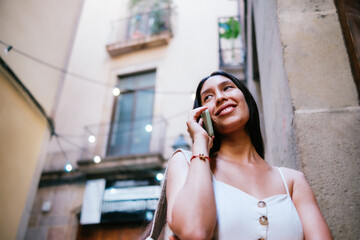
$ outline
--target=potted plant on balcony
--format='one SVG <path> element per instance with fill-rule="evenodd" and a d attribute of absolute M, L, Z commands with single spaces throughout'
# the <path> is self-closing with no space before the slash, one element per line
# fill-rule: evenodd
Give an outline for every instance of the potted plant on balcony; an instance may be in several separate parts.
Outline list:
<path fill-rule="evenodd" d="M 231 41 L 231 51 L 232 55 L 231 56 L 233 61 L 235 59 L 236 55 L 234 49 L 235 51 L 235 41 L 238 37 L 240 34 L 240 27 L 239 23 L 234 17 L 230 17 L 227 22 L 219 22 L 219 37 L 222 38 L 226 39 Z"/>
<path fill-rule="evenodd" d="M 144 11 L 144 9 L 149 9 L 149 13 L 147 17 L 144 17 L 145 24 L 147 25 L 147 30 L 145 30 L 147 34 L 154 35 L 159 34 L 164 31 L 169 30 L 167 24 L 168 19 L 166 15 L 168 14 L 166 8 L 169 8 L 171 4 L 171 0 L 155 0 L 151 1 L 147 0 L 130 0 L 129 2 L 129 6 L 130 10 L 135 11 Z"/>

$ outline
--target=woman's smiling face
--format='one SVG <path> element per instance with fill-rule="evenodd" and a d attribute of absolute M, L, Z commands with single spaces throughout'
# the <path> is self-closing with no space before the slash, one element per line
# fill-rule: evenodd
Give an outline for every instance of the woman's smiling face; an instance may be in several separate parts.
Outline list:
<path fill-rule="evenodd" d="M 216 75 L 211 77 L 205 81 L 200 92 L 201 102 L 203 106 L 207 106 L 209 110 L 216 131 L 221 134 L 225 134 L 240 129 L 244 129 L 246 124 L 249 119 L 249 110 L 244 96 L 240 89 L 228 78 L 220 75 Z"/>

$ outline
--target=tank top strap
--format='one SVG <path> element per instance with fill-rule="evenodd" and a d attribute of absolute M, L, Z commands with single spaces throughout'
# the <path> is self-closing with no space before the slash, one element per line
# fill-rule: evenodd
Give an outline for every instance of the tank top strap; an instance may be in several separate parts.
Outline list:
<path fill-rule="evenodd" d="M 278 170 L 280 174 L 282 179 L 285 186 L 286 191 L 288 196 L 290 196 L 287 183 L 286 182 L 285 178 L 282 172 L 281 168 L 277 167 L 276 167 Z"/>
<path fill-rule="evenodd" d="M 192 156 L 192 152 L 191 152 L 180 148 L 176 150 L 172 155 L 176 154 L 177 152 L 181 152 L 184 156 L 185 157 L 188 164 L 190 165 L 190 160 Z"/>

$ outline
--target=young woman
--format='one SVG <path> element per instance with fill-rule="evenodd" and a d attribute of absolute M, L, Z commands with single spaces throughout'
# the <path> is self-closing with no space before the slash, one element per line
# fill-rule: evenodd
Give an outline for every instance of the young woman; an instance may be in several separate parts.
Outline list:
<path fill-rule="evenodd" d="M 295 170 L 284 168 L 277 168 L 264 161 L 264 149 L 260 131 L 258 111 L 255 101 L 245 86 L 233 76 L 218 70 L 202 80 L 198 85 L 194 109 L 190 112 L 187 123 L 188 131 L 193 141 L 192 152 L 177 150 L 170 159 L 167 171 L 167 179 L 163 188 L 166 198 L 162 198 L 161 202 L 167 206 L 167 220 L 170 228 L 176 236 L 173 239 L 252 239 L 287 240 L 307 239 L 332 239 L 329 229 L 320 211 L 313 193 L 303 174 Z M 215 132 L 215 137 L 210 137 L 202 126 L 203 122 L 199 117 L 205 109 L 209 110 Z M 161 214 L 156 213 L 155 224 L 159 219 Z"/>

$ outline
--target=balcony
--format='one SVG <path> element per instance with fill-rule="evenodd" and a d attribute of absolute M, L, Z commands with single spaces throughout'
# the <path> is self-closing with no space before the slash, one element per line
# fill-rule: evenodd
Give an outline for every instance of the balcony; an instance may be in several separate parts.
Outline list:
<path fill-rule="evenodd" d="M 87 132 L 95 137 L 96 141 L 92 143 L 87 141 L 83 149 L 81 159 L 76 162 L 80 171 L 89 174 L 100 174 L 112 172 L 129 174 L 137 172 L 143 172 L 162 169 L 164 160 L 162 154 L 163 152 L 166 123 L 162 117 L 154 117 L 148 121 L 152 124 L 143 124 L 133 123 L 133 127 L 124 129 L 114 124 L 106 124 L 90 126 L 86 127 Z M 101 160 L 98 164 L 94 160 L 94 156 L 100 156 Z M 142 118 L 140 122 L 145 122 Z"/>
<path fill-rule="evenodd" d="M 143 49 L 156 47 L 166 45 L 168 44 L 171 37 L 171 26 L 170 22 L 171 12 L 170 8 L 154 10 L 150 12 L 137 14 L 128 18 L 115 21 L 111 23 L 111 31 L 108 44 L 106 46 L 108 53 L 113 57 Z"/>
<path fill-rule="evenodd" d="M 218 18 L 219 45 L 219 68 L 228 71 L 237 71 L 243 68 L 245 52 L 242 39 L 240 24 L 240 17 L 236 16 L 237 17 L 224 17 Z"/>

